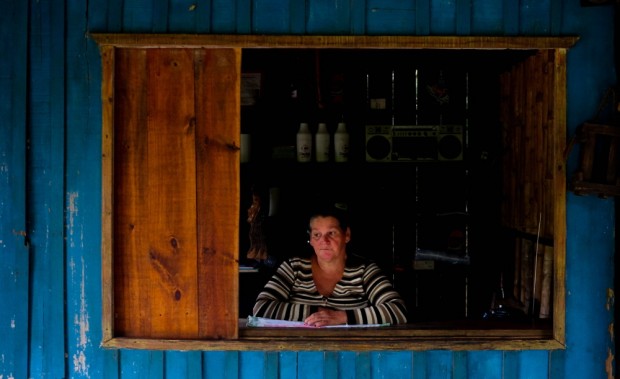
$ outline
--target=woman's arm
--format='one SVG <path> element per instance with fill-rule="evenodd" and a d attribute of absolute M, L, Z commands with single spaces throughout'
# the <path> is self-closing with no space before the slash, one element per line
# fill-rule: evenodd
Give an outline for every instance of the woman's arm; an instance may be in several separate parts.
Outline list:
<path fill-rule="evenodd" d="M 285 260 L 279 267 L 273 276 L 265 286 L 262 292 L 258 296 L 253 311 L 254 316 L 293 321 L 304 321 L 311 312 L 311 306 L 306 304 L 292 303 L 289 300 L 290 294 L 296 275 L 296 270 L 290 260 Z"/>
<path fill-rule="evenodd" d="M 363 281 L 370 306 L 363 308 L 347 310 L 347 319 L 349 324 L 381 324 L 385 323 L 396 324 L 403 324 L 407 322 L 405 302 L 394 288 L 389 280 L 375 263 L 371 263 L 366 266 L 363 275 Z"/>

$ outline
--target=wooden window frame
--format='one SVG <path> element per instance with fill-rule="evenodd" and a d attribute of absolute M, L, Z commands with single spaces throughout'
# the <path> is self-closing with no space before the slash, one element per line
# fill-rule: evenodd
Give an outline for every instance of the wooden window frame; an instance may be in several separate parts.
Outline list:
<path fill-rule="evenodd" d="M 102 57 L 102 254 L 103 327 L 102 346 L 106 348 L 127 348 L 177 350 L 341 350 L 367 351 L 372 350 L 433 350 L 437 349 L 466 350 L 494 349 L 503 350 L 548 350 L 565 348 L 566 177 L 563 150 L 566 138 L 566 51 L 577 42 L 578 37 L 468 37 L 438 36 L 434 37 L 396 36 L 274 36 L 238 35 L 92 34 L 91 36 L 99 45 Z M 553 311 L 552 329 L 538 328 L 473 328 L 469 325 L 447 325 L 420 324 L 374 329 L 344 329 L 326 330 L 284 329 L 251 329 L 239 324 L 238 335 L 230 339 L 196 338 L 130 338 L 117 335 L 114 330 L 114 268 L 113 233 L 114 123 L 114 50 L 120 48 L 150 49 L 155 48 L 215 49 L 228 48 L 239 52 L 247 48 L 392 49 L 419 49 L 544 50 L 553 53 L 555 65 L 553 77 L 554 117 L 549 127 L 554 169 L 552 183 L 555 201 L 553 208 L 554 242 Z M 233 146 L 240 146 L 237 140 L 231 142 Z"/>

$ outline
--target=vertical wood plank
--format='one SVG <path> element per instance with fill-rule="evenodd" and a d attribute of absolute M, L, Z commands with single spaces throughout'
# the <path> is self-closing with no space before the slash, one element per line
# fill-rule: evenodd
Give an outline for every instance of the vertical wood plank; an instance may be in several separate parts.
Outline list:
<path fill-rule="evenodd" d="M 193 56 L 188 50 L 170 50 L 151 50 L 147 52 L 147 69 L 148 79 L 146 91 L 148 112 L 146 142 L 146 172 L 139 172 L 139 180 L 144 180 L 148 183 L 138 196 L 143 196 L 145 208 L 140 211 L 141 220 L 134 225 L 138 230 L 149 231 L 142 235 L 144 245 L 139 246 L 140 264 L 134 268 L 147 276 L 142 284 L 149 289 L 149 306 L 144 309 L 151 328 L 150 337 L 189 338 L 197 336 L 198 314 L 197 272 L 195 263 L 196 245 L 196 169 L 195 110 L 193 64 Z"/>
<path fill-rule="evenodd" d="M 93 30 L 108 30 L 109 24 L 108 25 L 109 17 L 108 11 L 114 13 L 113 5 L 110 5 L 106 2 L 102 0 L 93 0 L 88 2 L 89 14 L 89 24 Z M 59 33 L 62 35 L 64 33 Z M 64 19 L 63 22 L 64 25 Z"/>
<path fill-rule="evenodd" d="M 549 29 L 550 35 L 557 36 L 555 35 L 560 35 L 562 26 L 562 22 L 563 2 L 562 0 L 550 0 L 550 15 L 549 19 L 550 21 L 550 25 Z"/>
<path fill-rule="evenodd" d="M 117 83 L 125 82 L 132 87 L 119 86 L 116 107 L 119 111 L 115 128 L 116 163 L 115 176 L 119 178 L 115 183 L 115 256 L 115 276 L 122 281 L 115 289 L 117 302 L 118 328 L 120 335 L 148 337 L 190 338 L 198 335 L 196 244 L 196 176 L 194 122 L 194 90 L 193 57 L 186 50 L 163 50 L 137 51 L 124 55 L 116 63 Z"/>
<path fill-rule="evenodd" d="M 176 33 L 196 33 L 198 23 L 203 21 L 199 17 L 204 10 L 200 8 L 209 8 L 208 2 L 200 2 L 190 1 L 188 2 L 172 2 L 167 5 L 168 12 L 163 14 L 166 19 L 166 30 L 170 30 Z"/>
<path fill-rule="evenodd" d="M 325 378 L 325 366 L 324 353 L 319 351 L 303 351 L 298 353 L 297 370 L 296 378 L 301 379 L 321 379 Z"/>
<path fill-rule="evenodd" d="M 179 18 L 178 14 L 182 12 L 178 9 L 181 7 L 181 3 L 172 4 L 169 8 L 168 0 L 152 0 L 152 31 L 155 33 L 164 33 L 168 31 L 169 24 L 178 28 L 181 25 L 174 25 L 174 22 Z M 182 29 L 178 32 L 188 31 Z"/>
<path fill-rule="evenodd" d="M 298 352 L 293 352 L 287 351 L 289 352 L 282 352 L 278 353 L 279 361 L 279 368 L 278 372 L 280 378 L 291 378 L 296 377 L 297 373 L 298 356 Z"/>
<path fill-rule="evenodd" d="M 269 378 L 265 375 L 266 367 L 266 362 L 265 360 L 266 352 L 258 351 L 243 351 L 239 353 L 239 374 L 240 378 Z"/>
<path fill-rule="evenodd" d="M 426 356 L 426 365 L 427 379 L 446 379 L 451 378 L 452 372 L 452 352 L 448 351 L 429 351 Z"/>
<path fill-rule="evenodd" d="M 412 377 L 416 379 L 419 378 L 427 378 L 427 370 L 426 366 L 427 354 L 426 352 L 412 352 Z"/>
<path fill-rule="evenodd" d="M 238 34 L 250 34 L 252 30 L 252 0 L 236 0 L 237 4 L 237 17 L 236 21 Z"/>
<path fill-rule="evenodd" d="M 307 0 L 289 0 L 290 14 L 290 32 L 293 34 L 302 34 L 306 33 L 307 29 L 308 11 L 307 4 Z"/>
<path fill-rule="evenodd" d="M 355 363 L 356 365 L 356 371 L 355 371 L 357 379 L 364 379 L 372 377 L 372 372 L 370 354 L 369 352 L 356 352 L 356 359 Z"/>
<path fill-rule="evenodd" d="M 0 2 L 0 31 L 4 38 L 0 39 L 0 51 L 4 55 L 0 62 L 0 105 L 0 163 L 0 255 L 4 258 L 0 260 L 0 306 L 0 349 L 2 360 L 0 367 L 0 377 L 28 377 L 28 348 L 29 340 L 28 331 L 29 305 L 29 250 L 26 225 L 26 184 L 27 162 L 26 156 L 27 96 L 27 82 L 28 10 L 28 2 L 5 2 Z"/>
<path fill-rule="evenodd" d="M 351 0 L 351 35 L 364 35 L 366 30 L 367 18 L 367 12 L 368 12 L 366 0 Z"/>
<path fill-rule="evenodd" d="M 548 378 L 549 364 L 549 351 L 523 351 L 519 353 L 518 360 L 518 373 L 519 371 L 518 379 L 543 379 Z"/>
<path fill-rule="evenodd" d="M 317 0 L 306 1 L 307 13 L 307 20 L 306 31 L 310 34 L 319 34 L 323 33 L 334 34 L 350 34 L 349 28 L 350 24 L 351 11 L 349 2 L 336 2 Z"/>
<path fill-rule="evenodd" d="M 415 35 L 428 35 L 430 32 L 430 0 L 415 0 Z"/>
<path fill-rule="evenodd" d="M 432 0 L 430 3 L 430 18 L 431 34 L 436 35 L 455 35 L 457 17 L 456 10 L 456 1 L 450 2 L 439 0 Z"/>
<path fill-rule="evenodd" d="M 101 30 L 106 30 L 110 32 L 119 32 L 122 30 L 123 20 L 123 0 L 94 0 L 89 2 L 89 9 L 99 9 L 98 13 L 106 17 L 105 27 L 102 27 Z M 92 26 L 95 28 L 95 25 Z"/>
<path fill-rule="evenodd" d="M 235 351 L 212 351 L 203 353 L 203 366 L 205 369 L 203 375 L 204 379 L 220 378 L 233 379 L 239 378 L 240 353 Z"/>
<path fill-rule="evenodd" d="M 240 185 L 239 181 L 240 111 L 240 91 L 241 49 L 206 49 L 195 52 L 196 98 L 196 147 L 198 154 L 197 165 L 197 215 L 198 251 L 199 331 L 200 337 L 221 338 L 234 338 L 238 336 L 239 299 L 238 280 L 239 218 L 230 216 L 239 214 Z"/>
<path fill-rule="evenodd" d="M 515 379 L 519 378 L 519 356 L 520 352 L 516 351 L 508 351 L 503 353 L 503 363 L 502 365 L 503 379 Z"/>
<path fill-rule="evenodd" d="M 327 379 L 338 379 L 338 373 L 340 369 L 339 364 L 339 357 L 338 352 L 333 352 L 324 352 L 324 377 Z"/>
<path fill-rule="evenodd" d="M 177 351 L 166 351 L 164 357 L 165 362 L 164 373 L 164 378 L 200 378 L 203 376 L 202 357 L 202 353 L 198 351 L 185 352 Z"/>
<path fill-rule="evenodd" d="M 264 353 L 264 359 L 265 363 L 264 374 L 265 378 L 277 378 L 279 370 L 279 356 L 278 352 L 274 352 L 270 351 Z"/>
<path fill-rule="evenodd" d="M 145 317 L 149 299 L 148 293 L 137 282 L 133 284 L 130 276 L 125 271 L 138 265 L 137 257 L 129 252 L 138 250 L 138 236 L 132 232 L 136 224 L 142 196 L 145 190 L 143 182 L 138 180 L 147 152 L 145 141 L 140 138 L 140 131 L 146 129 L 147 109 L 145 97 L 141 95 L 141 90 L 147 87 L 146 63 L 146 52 L 129 49 L 119 49 L 113 57 L 108 58 L 114 60 L 114 66 L 121 68 L 110 73 L 110 68 L 106 68 L 106 78 L 113 74 L 113 97 L 109 96 L 112 89 L 104 89 L 108 96 L 114 102 L 113 109 L 104 108 L 104 117 L 113 117 L 114 121 L 111 125 L 111 130 L 104 130 L 104 138 L 113 138 L 113 144 L 105 154 L 114 158 L 113 170 L 104 165 L 104 178 L 105 182 L 104 195 L 109 201 L 104 200 L 104 205 L 113 215 L 113 234 L 106 240 L 113 241 L 111 252 L 111 262 L 113 269 L 113 302 L 114 328 L 113 335 L 122 336 L 131 331 L 136 334 L 144 332 L 141 319 Z M 133 310 L 138 317 L 131 317 L 129 310 Z M 108 185 L 112 186 L 109 194 L 105 192 Z M 119 189 L 132 188 L 134 192 Z M 137 87 L 140 91 L 132 90 Z"/>
<path fill-rule="evenodd" d="M 131 0 L 131 1 L 122 1 L 122 11 L 123 21 L 122 30 L 126 32 L 135 32 L 133 33 L 142 32 L 153 32 L 153 13 L 152 0 Z"/>
<path fill-rule="evenodd" d="M 236 33 L 236 25 L 235 23 L 237 18 L 236 13 L 237 12 L 236 1 L 224 0 L 210 0 L 211 16 L 211 31 L 214 33 Z"/>
<path fill-rule="evenodd" d="M 519 0 L 521 20 L 520 18 L 520 30 L 525 31 L 530 35 L 548 35 L 551 27 L 550 22 L 550 0 Z"/>
<path fill-rule="evenodd" d="M 392 378 L 397 377 L 405 379 L 408 378 L 412 378 L 412 357 L 411 352 L 397 352 L 387 351 L 385 352 L 372 352 L 371 357 L 372 377 L 387 378 Z"/>
<path fill-rule="evenodd" d="M 465 378 L 481 378 L 483 377 L 489 379 L 504 379 L 502 372 L 503 360 L 503 353 L 500 351 L 475 351 L 475 352 L 466 352 L 466 374 Z M 455 352 L 455 361 L 459 353 Z"/>
<path fill-rule="evenodd" d="M 301 14 L 301 20 L 293 8 L 296 5 L 294 1 L 284 2 L 276 0 L 258 0 L 253 3 L 252 22 L 253 33 L 289 33 L 293 29 L 303 28 L 305 24 L 304 13 Z M 301 21 L 301 27 L 299 24 Z"/>
<path fill-rule="evenodd" d="M 211 19 L 212 17 L 212 8 L 209 0 L 204 2 L 198 3 L 194 11 L 196 14 L 196 18 L 195 33 L 207 33 L 211 31 L 212 23 Z"/>
<path fill-rule="evenodd" d="M 521 15 L 519 11 L 519 1 L 507 0 L 502 0 L 503 18 L 503 28 L 505 35 L 518 35 L 520 30 L 520 23 Z"/>
<path fill-rule="evenodd" d="M 356 357 L 358 353 L 349 351 L 342 351 L 338 353 L 338 376 L 336 376 L 340 379 L 352 379 L 359 378 L 361 373 L 358 373 Z"/>
<path fill-rule="evenodd" d="M 99 51 L 94 41 L 86 38 L 88 21 L 88 4 L 83 2 L 66 2 L 64 13 L 64 26 L 58 28 L 64 30 L 65 87 L 63 91 L 65 106 L 61 111 L 65 118 L 65 149 L 64 194 L 65 198 L 64 219 L 65 234 L 64 247 L 65 322 L 66 328 L 64 335 L 65 372 L 77 377 L 96 377 L 102 375 L 105 360 L 114 354 L 100 349 L 101 329 L 101 177 L 101 72 Z"/>
<path fill-rule="evenodd" d="M 554 350 L 549 353 L 549 361 L 550 359 L 549 368 L 549 372 L 548 379 L 561 379 L 565 377 L 566 365 L 566 350 Z M 615 370 L 612 367 L 611 370 Z M 608 352 L 611 353 L 611 351 Z"/>
<path fill-rule="evenodd" d="M 464 379 L 468 378 L 468 371 L 469 363 L 468 358 L 472 353 L 465 351 L 455 351 L 453 355 L 453 366 L 452 379 Z"/>
<path fill-rule="evenodd" d="M 146 378 L 153 379 L 164 379 L 165 365 L 165 353 L 161 351 L 135 350 L 125 350 L 121 352 L 120 377 L 124 379 L 142 379 Z"/>
<path fill-rule="evenodd" d="M 553 140 L 553 149 L 549 152 L 553 155 L 552 164 L 554 174 L 553 179 L 553 196 L 555 200 L 553 207 L 553 224 L 555 228 L 553 232 L 554 256 L 554 272 L 553 287 L 554 291 L 553 302 L 553 314 L 554 338 L 561 343 L 565 343 L 566 323 L 565 317 L 566 313 L 566 264 L 567 242 L 567 228 L 566 219 L 567 215 L 566 196 L 566 162 L 564 158 L 564 149 L 566 138 L 566 106 L 567 102 L 566 95 L 567 88 L 566 77 L 566 58 L 567 50 L 559 49 L 554 53 L 553 88 L 553 120 L 550 130 L 550 136 Z"/>
<path fill-rule="evenodd" d="M 472 11 L 473 13 L 472 4 L 472 0 L 456 0 L 456 35 L 470 35 L 472 27 Z"/>
<path fill-rule="evenodd" d="M 471 0 L 471 25 L 472 23 L 471 31 L 473 35 L 493 35 L 497 34 L 501 35 L 503 31 L 503 23 L 502 17 L 504 9 L 502 1 L 488 0 Z M 458 16 L 461 16 L 460 11 Z"/>
<path fill-rule="evenodd" d="M 114 136 L 113 132 L 114 118 L 114 64 L 115 48 L 109 47 L 101 47 L 102 75 L 102 150 L 102 223 L 101 231 L 102 235 L 101 249 L 102 259 L 102 340 L 107 341 L 113 337 L 114 324 L 113 309 L 114 290 L 113 281 L 113 230 L 112 226 L 113 222 L 112 216 L 113 208 L 113 152 Z"/>
<path fill-rule="evenodd" d="M 367 34 L 374 35 L 382 34 L 391 35 L 405 35 L 414 34 L 419 22 L 428 27 L 429 20 L 423 18 L 430 17 L 430 7 L 428 0 L 409 0 L 405 2 L 397 0 L 382 1 L 376 0 L 367 0 L 367 21 L 366 26 Z M 420 1 L 424 3 L 423 10 L 419 8 Z M 420 15 L 421 19 L 417 16 L 420 11 L 424 13 L 424 16 Z"/>
<path fill-rule="evenodd" d="M 30 122 L 38 127 L 30 130 L 29 166 L 29 220 L 30 240 L 35 248 L 31 260 L 31 277 L 30 301 L 31 305 L 30 352 L 30 376 L 35 377 L 51 376 L 58 377 L 64 376 L 65 351 L 54 347 L 64 344 L 65 321 L 64 316 L 64 304 L 57 299 L 64 297 L 64 178 L 65 105 L 64 101 L 65 82 L 64 70 L 65 62 L 64 7 L 45 2 L 33 4 L 30 17 L 42 21 L 32 24 L 31 32 L 40 37 L 32 39 L 30 51 L 31 84 L 30 97 L 33 101 L 30 107 L 32 113 Z M 36 217 L 43 213 L 47 217 Z"/>

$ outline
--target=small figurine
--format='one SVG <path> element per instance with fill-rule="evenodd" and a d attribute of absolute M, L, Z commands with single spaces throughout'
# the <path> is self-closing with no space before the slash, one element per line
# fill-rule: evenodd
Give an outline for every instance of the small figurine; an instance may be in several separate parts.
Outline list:
<path fill-rule="evenodd" d="M 248 216 L 247 221 L 250 225 L 249 237 L 250 241 L 250 247 L 247 253 L 247 258 L 259 261 L 263 261 L 268 258 L 268 254 L 266 240 L 266 236 L 263 228 L 263 224 L 267 216 L 267 211 L 260 193 L 254 188 L 252 191 L 252 203 L 248 210 Z"/>

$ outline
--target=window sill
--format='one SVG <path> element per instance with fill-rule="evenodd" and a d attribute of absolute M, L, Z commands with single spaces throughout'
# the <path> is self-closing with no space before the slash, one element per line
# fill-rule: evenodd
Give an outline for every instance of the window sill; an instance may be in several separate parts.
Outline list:
<path fill-rule="evenodd" d="M 390 351 L 407 350 L 415 351 L 434 350 L 549 350 L 566 348 L 563 344 L 554 339 L 550 323 L 530 324 L 520 324 L 484 321 L 480 322 L 417 323 L 398 326 L 371 328 L 335 328 L 331 329 L 297 328 L 245 328 L 245 320 L 240 320 L 239 338 L 235 340 L 179 340 L 130 338 L 120 337 L 111 339 L 101 344 L 105 348 L 119 348 L 165 350 L 221 350 L 306 351 L 369 351 L 386 350 Z"/>

